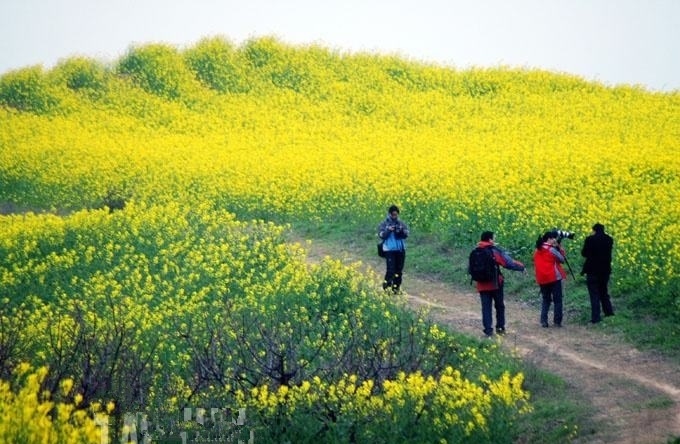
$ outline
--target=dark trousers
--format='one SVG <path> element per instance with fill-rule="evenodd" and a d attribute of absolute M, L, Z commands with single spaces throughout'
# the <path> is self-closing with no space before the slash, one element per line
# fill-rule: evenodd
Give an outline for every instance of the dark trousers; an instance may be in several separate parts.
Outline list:
<path fill-rule="evenodd" d="M 382 289 L 392 289 L 393 292 L 398 292 L 402 283 L 402 276 L 405 260 L 405 251 L 385 251 L 386 271 Z"/>
<path fill-rule="evenodd" d="M 591 307 L 591 323 L 598 323 L 601 319 L 601 309 L 605 316 L 610 316 L 614 314 L 610 296 L 608 290 L 609 275 L 604 275 L 588 274 L 587 277 L 586 282 L 589 294 Z"/>
<path fill-rule="evenodd" d="M 482 321 L 484 333 L 487 335 L 493 334 L 492 303 L 495 308 L 496 314 L 496 330 L 505 330 L 505 312 L 503 286 L 501 284 L 500 288 L 496 290 L 480 292 L 481 305 L 482 309 Z"/>
<path fill-rule="evenodd" d="M 558 279 L 558 281 L 540 286 L 540 292 L 542 296 L 542 303 L 540 317 L 540 321 L 542 325 L 548 325 L 548 314 L 551 303 L 554 303 L 554 307 L 553 320 L 555 325 L 560 326 L 563 318 L 563 300 L 562 281 Z"/>

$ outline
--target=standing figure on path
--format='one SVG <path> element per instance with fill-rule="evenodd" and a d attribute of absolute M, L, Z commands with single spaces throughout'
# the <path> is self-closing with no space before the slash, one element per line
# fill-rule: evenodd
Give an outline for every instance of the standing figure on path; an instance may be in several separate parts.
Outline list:
<path fill-rule="evenodd" d="M 585 239 L 581 253 L 585 260 L 581 274 L 586 274 L 586 281 L 590 299 L 591 309 L 591 323 L 597 323 L 601 321 L 601 313 L 600 306 L 605 317 L 614 315 L 613 309 L 608 291 L 608 284 L 611 272 L 611 266 L 613 243 L 613 238 L 605 233 L 605 228 L 601 223 L 597 223 L 592 227 L 593 233 Z"/>
<path fill-rule="evenodd" d="M 561 327 L 563 318 L 563 301 L 562 280 L 567 277 L 562 265 L 566 260 L 566 255 L 564 250 L 558 241 L 558 233 L 550 230 L 536 240 L 536 249 L 533 256 L 535 271 L 536 281 L 540 288 L 540 293 L 542 296 L 542 303 L 540 317 L 540 322 L 543 328 L 549 327 L 548 320 L 548 314 L 551 303 L 554 303 L 554 308 L 553 319 L 555 327 Z"/>
<path fill-rule="evenodd" d="M 496 334 L 505 335 L 504 278 L 499 267 L 517 271 L 525 271 L 524 264 L 513 259 L 510 255 L 495 244 L 494 233 L 490 231 L 484 231 L 481 236 L 476 248 L 471 254 L 468 271 L 476 282 L 476 288 L 480 296 L 482 312 L 482 322 L 484 334 L 490 338 L 493 334 L 492 303 L 495 308 L 496 316 Z M 485 254 L 489 254 L 490 262 L 487 266 L 483 265 Z M 485 278 L 482 270 L 486 267 L 491 267 L 490 273 Z M 477 277 L 478 270 L 482 271 Z M 476 256 L 477 252 L 481 256 Z"/>
<path fill-rule="evenodd" d="M 388 208 L 388 213 L 385 219 L 379 224 L 378 231 L 378 236 L 383 242 L 383 248 L 386 265 L 386 271 L 384 281 L 382 285 L 384 290 L 390 290 L 395 294 L 399 292 L 402 282 L 402 275 L 405 261 L 406 249 L 406 244 L 405 240 L 409 234 L 409 230 L 406 224 L 399 218 L 400 210 L 395 204 Z"/>

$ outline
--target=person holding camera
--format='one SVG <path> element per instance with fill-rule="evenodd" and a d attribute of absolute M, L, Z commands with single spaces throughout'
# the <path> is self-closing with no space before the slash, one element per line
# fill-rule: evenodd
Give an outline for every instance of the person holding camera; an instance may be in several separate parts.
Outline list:
<path fill-rule="evenodd" d="M 484 280 L 476 281 L 476 288 L 480 296 L 482 312 L 482 324 L 484 334 L 488 337 L 493 337 L 493 331 L 492 304 L 495 308 L 496 316 L 496 333 L 500 335 L 505 335 L 505 317 L 504 294 L 503 288 L 504 284 L 504 277 L 499 268 L 502 267 L 511 270 L 525 272 L 525 268 L 524 264 L 514 259 L 506 252 L 495 244 L 494 233 L 490 231 L 484 231 L 481 235 L 477 248 L 490 250 L 495 266 L 494 278 L 489 281 Z"/>
<path fill-rule="evenodd" d="M 379 224 L 378 231 L 378 236 L 383 242 L 382 247 L 386 263 L 386 271 L 384 281 L 382 285 L 384 290 L 390 289 L 395 294 L 399 292 L 402 282 L 402 277 L 405 260 L 406 250 L 406 244 L 405 240 L 409 235 L 409 230 L 406 224 L 399 218 L 400 210 L 395 204 L 388 208 L 388 213 L 385 219 Z"/>
<path fill-rule="evenodd" d="M 536 249 L 533 256 L 536 281 L 540 288 L 540 293 L 542 296 L 542 303 L 540 317 L 540 322 L 543 328 L 549 327 L 548 320 L 548 314 L 551 303 L 554 303 L 554 308 L 553 319 L 555 327 L 561 327 L 563 318 L 563 301 L 562 280 L 566 278 L 566 274 L 562 266 L 566 261 L 566 255 L 564 250 L 559 242 L 559 235 L 557 231 L 549 231 L 536 240 Z"/>
<path fill-rule="evenodd" d="M 591 323 L 595 324 L 601 321 L 601 310 L 606 317 L 614 315 L 610 296 L 608 292 L 608 284 L 611 272 L 611 266 L 613 243 L 613 238 L 606 233 L 603 224 L 597 223 L 592 227 L 593 233 L 585 239 L 581 254 L 585 259 L 581 273 L 582 275 L 586 275 L 586 282 L 589 294 L 591 309 Z"/>

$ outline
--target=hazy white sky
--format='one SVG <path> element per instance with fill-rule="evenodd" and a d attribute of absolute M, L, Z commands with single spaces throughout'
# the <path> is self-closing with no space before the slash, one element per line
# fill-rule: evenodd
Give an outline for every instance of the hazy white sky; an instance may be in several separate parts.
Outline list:
<path fill-rule="evenodd" d="M 288 44 L 318 44 L 343 52 L 363 51 L 396 54 L 415 60 L 434 62 L 458 68 L 505 66 L 543 69 L 574 74 L 609 85 L 636 84 L 657 91 L 680 90 L 680 0 L 300 0 L 0 0 L 0 73 L 38 63 L 50 68 L 61 59 L 76 55 L 91 57 L 106 62 L 118 60 L 131 45 L 162 42 L 183 48 L 191 46 L 204 37 L 220 35 L 238 44 L 252 37 L 273 36 Z"/>

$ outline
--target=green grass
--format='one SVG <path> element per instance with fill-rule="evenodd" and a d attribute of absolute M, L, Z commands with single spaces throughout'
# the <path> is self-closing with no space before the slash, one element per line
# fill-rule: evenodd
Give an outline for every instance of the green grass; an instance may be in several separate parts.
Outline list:
<path fill-rule="evenodd" d="M 543 371 L 529 363 L 523 363 L 521 370 L 525 375 L 525 387 L 531 392 L 534 411 L 518 424 L 522 442 L 545 443 L 572 442 L 575 438 L 584 438 L 595 433 L 601 427 L 593 420 L 594 410 L 586 400 L 577 398 L 575 391 L 570 389 L 562 379 L 555 375 Z"/>

